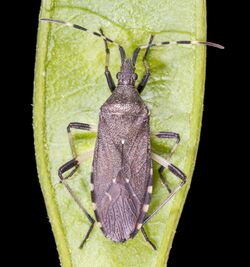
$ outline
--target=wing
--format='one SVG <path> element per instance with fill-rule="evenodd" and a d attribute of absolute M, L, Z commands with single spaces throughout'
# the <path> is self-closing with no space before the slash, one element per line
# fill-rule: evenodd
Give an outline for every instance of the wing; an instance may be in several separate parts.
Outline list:
<path fill-rule="evenodd" d="M 122 242 L 130 238 L 131 233 L 134 231 L 140 210 L 140 203 L 135 195 L 134 197 L 131 191 L 127 184 L 116 183 L 112 183 L 109 189 L 106 193 L 101 202 L 100 209 L 99 213 L 100 213 L 102 224 L 102 229 L 106 236 L 112 240 L 118 242 Z"/>
<path fill-rule="evenodd" d="M 95 213 L 98 221 L 102 223 L 102 229 L 105 235 L 114 241 L 121 242 L 129 239 L 135 230 L 139 222 L 141 222 L 145 214 L 142 209 L 147 195 L 147 188 L 152 182 L 150 172 L 151 166 L 149 132 L 149 123 L 148 116 L 126 116 L 114 114 L 105 114 L 105 116 L 100 116 L 98 132 L 93 164 L 93 178 L 94 190 L 92 193 L 92 200 L 96 205 L 96 209 Z"/>

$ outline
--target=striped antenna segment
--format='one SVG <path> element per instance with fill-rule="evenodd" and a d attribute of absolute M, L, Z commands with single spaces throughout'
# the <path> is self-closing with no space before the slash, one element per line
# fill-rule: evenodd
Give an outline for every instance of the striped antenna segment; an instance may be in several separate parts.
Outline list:
<path fill-rule="evenodd" d="M 224 49 L 224 46 L 220 45 L 216 43 L 203 41 L 199 41 L 195 40 L 191 41 L 187 40 L 184 40 L 180 41 L 167 41 L 158 43 L 154 43 L 147 45 L 139 46 L 139 48 L 144 49 L 148 49 L 146 48 L 155 46 L 170 45 L 179 45 L 177 44 L 186 45 L 191 45 L 189 44 L 198 45 L 205 45 L 210 46 L 221 49 Z"/>
<path fill-rule="evenodd" d="M 120 45 L 109 38 L 105 36 L 104 37 L 101 33 L 88 30 L 88 29 L 79 25 L 68 22 L 67 22 L 60 20 L 48 18 L 41 18 L 40 20 L 45 22 L 49 22 L 62 24 L 69 27 L 72 27 L 79 30 L 84 31 L 86 32 L 94 35 L 101 38 L 106 41 L 111 43 L 119 47 L 120 47 Z"/>

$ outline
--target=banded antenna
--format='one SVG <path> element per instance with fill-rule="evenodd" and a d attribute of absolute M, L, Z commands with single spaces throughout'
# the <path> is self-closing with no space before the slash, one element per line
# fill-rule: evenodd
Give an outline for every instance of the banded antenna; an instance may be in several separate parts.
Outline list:
<path fill-rule="evenodd" d="M 123 65 L 124 62 L 125 54 L 124 48 L 120 45 L 114 41 L 100 33 L 99 32 L 91 31 L 88 29 L 79 25 L 68 22 L 67 22 L 60 20 L 48 18 L 41 18 L 40 20 L 45 22 L 49 22 L 61 24 L 65 26 L 72 27 L 79 30 L 84 31 L 102 39 L 115 45 L 119 48 L 120 53 L 121 57 L 121 61 Z"/>

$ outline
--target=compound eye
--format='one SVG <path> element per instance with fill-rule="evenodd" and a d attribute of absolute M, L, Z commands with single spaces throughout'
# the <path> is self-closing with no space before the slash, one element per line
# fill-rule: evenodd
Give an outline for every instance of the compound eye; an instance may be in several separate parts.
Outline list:
<path fill-rule="evenodd" d="M 119 72 L 116 74 L 116 78 L 119 80 L 121 77 L 121 72 Z"/>
<path fill-rule="evenodd" d="M 138 76 L 135 72 L 133 75 L 133 80 L 137 80 Z"/>

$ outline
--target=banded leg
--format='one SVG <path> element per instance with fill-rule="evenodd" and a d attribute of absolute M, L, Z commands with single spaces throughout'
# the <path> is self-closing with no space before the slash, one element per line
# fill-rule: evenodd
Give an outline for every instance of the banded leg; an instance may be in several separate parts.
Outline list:
<path fill-rule="evenodd" d="M 181 179 L 181 182 L 168 196 L 150 215 L 146 216 L 143 222 L 143 225 L 149 221 L 155 214 L 159 212 L 159 210 L 169 202 L 173 197 L 183 186 L 186 182 L 186 176 L 181 170 L 171 163 L 167 161 L 167 160 L 156 154 L 152 152 L 151 154 L 151 158 L 158 163 L 166 168 L 167 168 L 176 176 Z"/>
<path fill-rule="evenodd" d="M 84 244 L 87 240 L 94 226 L 95 221 L 85 208 L 81 203 L 80 199 L 76 196 L 72 189 L 68 184 L 66 180 L 74 174 L 79 165 L 87 159 L 93 154 L 93 150 L 84 153 L 73 159 L 69 161 L 60 167 L 58 171 L 58 174 L 61 180 L 61 183 L 63 183 L 65 187 L 73 199 L 77 204 L 81 210 L 86 216 L 90 222 L 91 224 L 84 238 L 79 247 L 80 248 L 82 248 Z M 65 177 L 63 177 L 63 173 L 69 171 L 72 167 L 76 167 Z"/>
<path fill-rule="evenodd" d="M 151 245 L 154 250 L 157 250 L 156 247 L 148 237 L 145 231 L 144 227 L 141 227 L 141 231 L 146 241 L 147 242 Z"/>
<path fill-rule="evenodd" d="M 105 48 L 106 56 L 105 70 L 105 74 L 107 81 L 109 87 L 111 92 L 113 92 L 114 91 L 116 87 L 111 74 L 109 70 L 109 65 L 110 51 L 108 46 L 107 41 L 108 40 L 104 39 Z M 100 30 L 101 34 L 106 38 L 101 28 Z"/>
<path fill-rule="evenodd" d="M 77 155 L 74 143 L 72 136 L 71 128 L 72 129 L 77 129 L 86 131 L 95 132 L 96 132 L 97 128 L 93 125 L 88 124 L 84 123 L 74 122 L 70 122 L 67 128 L 68 137 L 70 145 L 73 158 L 76 158 L 77 156 Z"/>
<path fill-rule="evenodd" d="M 62 165 L 58 170 L 58 175 L 61 181 L 61 182 L 68 179 L 69 178 L 75 173 L 77 169 L 80 165 L 83 162 L 89 158 L 93 155 L 93 150 L 89 151 L 88 151 L 84 153 L 83 153 L 75 158 L 74 158 L 71 160 Z M 67 172 L 70 171 L 70 173 L 64 177 L 63 174 Z M 70 169 L 75 168 L 72 170 Z"/>
<path fill-rule="evenodd" d="M 62 166 L 59 169 L 58 174 L 61 180 L 63 179 L 66 179 L 70 177 L 75 173 L 79 166 L 77 159 L 77 155 L 74 142 L 73 139 L 71 129 L 78 129 L 88 131 L 96 131 L 96 127 L 92 125 L 84 123 L 75 122 L 71 122 L 67 127 L 67 129 L 68 137 L 72 154 L 73 158 L 73 159 L 66 163 Z M 69 170 L 74 167 L 74 169 L 64 178 L 62 177 L 62 173 L 63 173 Z"/>
<path fill-rule="evenodd" d="M 88 131 L 96 131 L 96 128 L 90 124 L 74 122 L 69 123 L 69 124 L 67 128 L 68 136 L 72 154 L 73 155 L 73 159 L 64 164 L 59 168 L 58 173 L 61 183 L 63 183 L 65 187 L 73 199 L 77 204 L 81 210 L 86 216 L 90 222 L 92 224 L 91 225 L 84 238 L 84 239 L 80 245 L 81 249 L 88 238 L 93 228 L 94 224 L 94 220 L 81 203 L 79 199 L 68 184 L 66 180 L 72 176 L 76 171 L 81 163 L 85 161 L 87 159 L 92 155 L 93 155 L 93 149 L 92 151 L 88 151 L 78 156 L 77 157 L 75 146 L 73 141 L 71 129 L 76 129 Z M 62 175 L 67 172 L 70 172 L 65 176 Z"/>
<path fill-rule="evenodd" d="M 180 141 L 180 137 L 178 133 L 172 132 L 166 132 L 160 131 L 162 132 L 153 133 L 153 135 L 159 138 L 163 138 L 174 139 L 176 140 L 176 142 L 173 146 L 168 157 L 169 160 L 176 149 L 178 144 Z M 158 170 L 160 178 L 163 184 L 167 189 L 170 194 L 171 192 L 171 190 L 163 176 L 164 166 L 161 165 L 159 169 Z"/>
<path fill-rule="evenodd" d="M 94 226 L 95 221 L 92 217 L 84 207 L 81 203 L 79 199 L 75 194 L 71 188 L 65 180 L 62 180 L 62 182 L 65 186 L 67 190 L 71 196 L 77 204 L 81 210 L 86 216 L 90 222 L 91 223 L 90 227 L 87 232 L 84 238 L 79 247 L 81 249 L 87 240 Z"/>
<path fill-rule="evenodd" d="M 154 37 L 155 36 L 151 35 L 149 42 L 144 55 L 143 58 L 143 62 L 145 69 L 146 72 L 138 86 L 137 89 L 140 95 L 141 91 L 142 92 L 146 85 L 148 81 L 150 74 L 150 72 L 148 64 L 146 60 L 147 55 L 151 44 L 154 38 Z M 138 51 L 139 53 L 139 50 Z"/>

